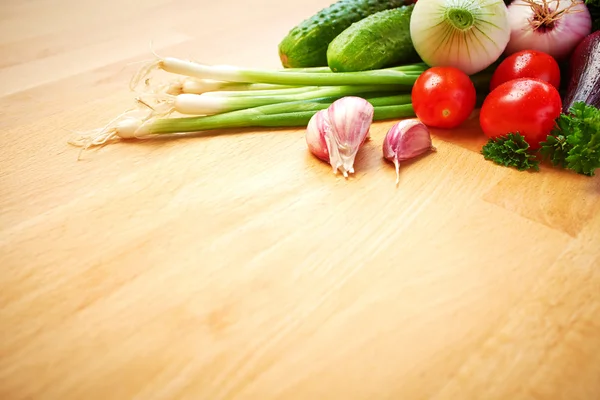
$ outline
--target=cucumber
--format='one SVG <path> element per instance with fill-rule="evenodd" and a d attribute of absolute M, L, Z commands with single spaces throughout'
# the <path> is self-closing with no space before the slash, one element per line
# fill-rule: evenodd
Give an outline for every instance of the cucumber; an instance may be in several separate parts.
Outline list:
<path fill-rule="evenodd" d="M 374 14 L 353 24 L 336 37 L 328 47 L 327 56 L 329 68 L 335 72 L 349 72 L 371 70 L 419 62 L 420 58 L 413 46 L 410 34 L 410 18 L 415 5 L 409 5 L 395 9 L 382 11 Z"/>
<path fill-rule="evenodd" d="M 353 24 L 377 12 L 402 6 L 408 4 L 414 3 L 415 0 L 340 0 L 323 9 L 311 17 L 305 20 L 291 30 L 278 46 L 280 61 L 285 68 L 299 68 L 327 66 L 327 49 L 330 42 L 338 35 Z"/>

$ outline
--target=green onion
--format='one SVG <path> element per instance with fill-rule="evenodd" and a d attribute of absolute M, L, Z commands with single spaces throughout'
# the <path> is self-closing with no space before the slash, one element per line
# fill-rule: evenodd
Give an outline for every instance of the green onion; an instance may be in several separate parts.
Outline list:
<path fill-rule="evenodd" d="M 219 129 L 254 127 L 286 127 L 305 126 L 315 113 L 330 106 L 338 97 L 330 97 L 307 101 L 297 101 L 263 106 L 234 111 L 215 115 L 177 118 L 158 118 L 151 116 L 141 117 L 128 113 L 123 114 L 101 129 L 87 134 L 80 135 L 69 143 L 85 148 L 103 144 L 114 138 L 121 138 L 125 139 L 142 138 L 155 135 L 195 132 Z M 379 120 L 414 116 L 410 94 L 404 94 L 389 96 L 374 95 L 364 97 L 374 106 L 375 112 L 374 119 Z"/>
<path fill-rule="evenodd" d="M 346 96 L 357 96 L 362 94 L 388 91 L 400 93 L 405 92 L 410 92 L 410 87 L 401 85 L 366 85 L 364 86 L 343 86 L 309 87 L 290 89 L 282 89 L 278 91 L 250 91 L 242 95 L 238 92 L 233 95 L 223 92 L 206 93 L 201 95 L 189 94 L 182 94 L 177 96 L 173 104 L 174 110 L 182 114 L 195 115 L 209 115 L 261 106 L 270 104 L 283 103 L 327 97 L 340 98 Z"/>
<path fill-rule="evenodd" d="M 334 72 L 328 67 L 310 67 L 306 68 L 289 68 L 279 69 L 275 71 L 282 72 L 292 72 L 313 73 L 317 72 L 330 73 L 337 73 L 339 72 Z M 406 72 L 411 71 L 421 71 L 427 68 L 427 65 L 424 63 L 412 63 L 414 64 L 409 64 L 401 66 L 401 70 Z"/>
<path fill-rule="evenodd" d="M 306 126 L 313 115 L 319 110 L 313 111 L 300 111 L 277 114 L 248 114 L 231 116 L 227 113 L 205 117 L 196 117 L 199 118 L 212 118 L 208 120 L 182 121 L 178 118 L 169 118 L 156 120 L 147 128 L 149 134 L 167 134 L 193 132 L 205 131 L 217 129 L 243 128 L 256 127 L 289 127 Z M 384 106 L 375 107 L 374 120 L 379 120 L 414 116 L 412 104 L 408 104 Z M 328 104 L 320 109 L 327 108 Z"/>
<path fill-rule="evenodd" d="M 145 124 L 139 127 L 146 132 L 143 134 L 163 134 L 193 132 L 216 129 L 247 127 L 277 126 L 281 127 L 292 126 L 306 125 L 314 113 L 327 107 L 339 97 L 331 97 L 313 101 L 303 101 L 275 104 L 224 113 L 216 115 L 178 118 L 163 118 L 154 120 L 149 124 Z M 384 96 L 371 98 L 365 97 L 375 108 L 377 116 L 377 109 L 380 108 L 379 115 L 387 119 L 399 112 L 406 113 L 412 113 L 411 97 L 409 93 L 404 95 Z"/>
<path fill-rule="evenodd" d="M 247 91 L 268 90 L 284 89 L 293 88 L 293 86 L 285 85 L 278 85 L 255 83 L 250 83 L 230 82 L 207 79 L 196 79 L 188 77 L 187 78 L 174 80 L 168 84 L 165 92 L 172 95 L 176 95 L 184 93 L 199 94 L 221 91 L 232 92 L 236 91 L 239 92 Z"/>
<path fill-rule="evenodd" d="M 298 87 L 282 86 L 279 88 L 267 89 L 269 88 L 261 89 L 254 89 L 249 86 L 247 89 L 237 90 L 209 91 L 201 94 L 205 97 L 247 97 L 270 96 L 286 96 L 300 94 L 304 94 L 326 88 L 339 87 L 342 86 L 302 86 Z M 270 85 L 274 87 L 278 85 Z M 356 88 L 360 86 L 352 86 Z M 380 88 L 382 86 L 375 86 Z M 247 84 L 251 85 L 255 84 Z"/>
<path fill-rule="evenodd" d="M 161 69 L 167 72 L 202 79 L 209 79 L 232 82 L 260 83 L 299 86 L 324 86 L 347 85 L 375 85 L 395 84 L 412 86 L 418 77 L 427 68 L 422 63 L 370 71 L 337 73 L 329 72 L 319 72 L 309 73 L 301 72 L 243 68 L 231 66 L 210 66 L 169 57 L 159 60 L 143 68 L 139 72 L 131 81 L 134 88 L 138 82 L 144 81 L 153 69 Z"/>

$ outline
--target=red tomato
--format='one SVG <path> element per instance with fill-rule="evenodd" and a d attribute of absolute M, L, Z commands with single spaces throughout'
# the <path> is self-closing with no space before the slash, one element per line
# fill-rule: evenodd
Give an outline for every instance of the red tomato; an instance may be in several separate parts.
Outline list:
<path fill-rule="evenodd" d="M 511 133 L 521 133 L 532 149 L 540 148 L 540 142 L 544 141 L 555 125 L 555 119 L 561 114 L 562 104 L 560 94 L 554 86 L 542 80 L 529 78 L 520 78 L 503 83 L 491 92 L 485 99 L 480 111 L 480 126 L 487 137 L 493 138 Z"/>
<path fill-rule="evenodd" d="M 533 50 L 524 50 L 513 54 L 502 61 L 496 69 L 493 74 L 490 85 L 490 90 L 494 90 L 499 85 L 510 80 L 521 78 L 533 78 L 540 79 L 549 83 L 559 90 L 560 82 L 560 69 L 558 64 L 554 58 L 546 53 Z"/>
<path fill-rule="evenodd" d="M 474 109 L 476 101 L 476 90 L 469 76 L 457 68 L 451 67 L 433 67 L 428 69 L 418 77 L 412 89 L 411 98 L 416 116 L 427 126 L 441 128 L 455 128 L 465 121 Z"/>

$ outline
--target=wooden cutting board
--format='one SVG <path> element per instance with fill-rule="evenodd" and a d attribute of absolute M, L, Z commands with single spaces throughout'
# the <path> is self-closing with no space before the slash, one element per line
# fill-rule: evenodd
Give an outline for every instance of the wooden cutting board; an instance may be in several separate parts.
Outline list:
<path fill-rule="evenodd" d="M 433 132 L 438 151 L 403 165 L 398 188 L 393 167 L 382 159 L 381 143 L 394 121 L 377 122 L 372 128 L 372 138 L 359 153 L 355 175 L 346 180 L 307 152 L 303 129 L 241 130 L 184 138 L 117 143 L 87 153 L 77 162 L 78 149 L 66 144 L 71 132 L 98 128 L 133 104 L 127 81 L 144 60 L 151 59 L 150 44 L 157 53 L 211 63 L 278 68 L 277 44 L 290 28 L 332 0 L 274 1 L 137 0 L 123 1 L 31 0 L 0 4 L 0 123 L 2 150 L 0 161 L 0 399 L 34 399 L 209 399 L 462 399 L 600 399 L 600 180 L 545 167 L 538 173 L 519 172 L 486 162 L 479 152 L 484 140 L 475 114 L 460 130 Z"/>

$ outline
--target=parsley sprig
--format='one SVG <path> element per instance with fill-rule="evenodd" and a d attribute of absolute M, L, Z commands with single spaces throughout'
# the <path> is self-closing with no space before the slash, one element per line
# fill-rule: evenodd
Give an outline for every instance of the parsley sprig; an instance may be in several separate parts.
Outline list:
<path fill-rule="evenodd" d="M 536 158 L 529 150 L 530 146 L 525 140 L 524 136 L 518 133 L 509 133 L 509 134 L 489 140 L 487 144 L 483 146 L 482 153 L 486 159 L 507 167 L 514 167 L 521 171 L 532 169 L 538 172 L 539 168 L 539 163 Z"/>
<path fill-rule="evenodd" d="M 576 102 L 570 109 L 568 114 L 561 114 L 556 121 L 556 127 L 541 145 L 540 153 L 544 159 L 549 159 L 554 166 L 559 166 L 570 169 L 579 174 L 593 176 L 595 169 L 600 168 L 600 109 L 582 102 Z"/>
<path fill-rule="evenodd" d="M 504 136 L 489 140 L 487 144 L 483 146 L 482 153 L 487 160 L 491 160 L 498 164 L 515 168 L 521 171 L 532 169 L 538 172 L 540 163 L 536 157 L 538 153 L 541 159 L 550 161 L 552 165 L 572 170 L 577 173 L 593 177 L 596 169 L 600 168 L 600 109 L 580 101 L 575 103 L 570 109 L 568 113 L 563 113 L 557 118 L 555 127 L 545 141 L 540 143 L 541 147 L 538 152 L 532 151 L 524 136 L 518 133 L 510 133 Z"/>
<path fill-rule="evenodd" d="M 586 0 L 585 2 L 588 9 L 591 15 L 592 19 L 592 33 L 596 30 L 600 29 L 600 0 Z"/>

